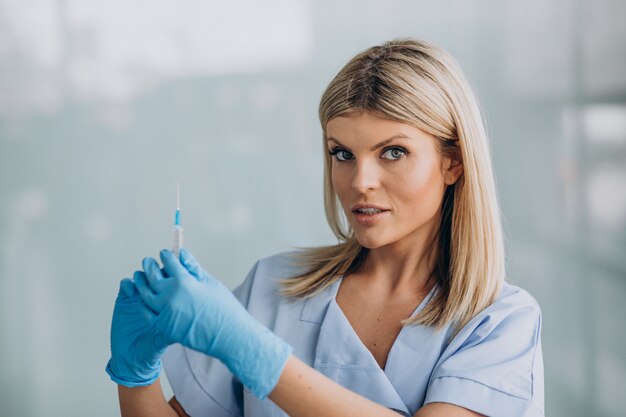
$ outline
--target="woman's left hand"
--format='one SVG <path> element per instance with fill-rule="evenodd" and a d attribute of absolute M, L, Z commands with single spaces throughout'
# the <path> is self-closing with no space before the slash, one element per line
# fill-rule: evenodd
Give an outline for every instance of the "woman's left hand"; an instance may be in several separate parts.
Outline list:
<path fill-rule="evenodd" d="M 161 357 L 168 344 L 159 344 L 155 339 L 151 326 L 156 317 L 154 313 L 144 305 L 132 280 L 125 278 L 121 282 L 113 313 L 111 332 L 111 358 L 107 364 L 106 371 L 114 382 L 126 386 L 131 387 L 151 385 L 158 378 L 161 368 Z M 144 273 L 137 270 L 134 275 L 135 281 Z"/>
<path fill-rule="evenodd" d="M 188 251 L 182 248 L 179 259 L 170 250 L 161 250 L 160 257 L 164 267 L 162 272 L 154 258 L 145 258 L 143 264 L 145 275 L 136 277 L 135 284 L 142 301 L 158 315 L 153 326 L 157 340 L 165 344 L 178 343 L 221 360 L 240 381 L 245 385 L 259 398 L 265 398 L 272 390 L 276 384 L 292 348 L 251 316 L 230 291 L 218 280 L 209 275 Z"/>

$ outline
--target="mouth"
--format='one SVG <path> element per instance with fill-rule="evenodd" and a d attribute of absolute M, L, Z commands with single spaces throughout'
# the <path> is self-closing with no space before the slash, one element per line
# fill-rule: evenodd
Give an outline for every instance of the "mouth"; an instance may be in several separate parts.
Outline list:
<path fill-rule="evenodd" d="M 358 214 L 362 214 L 371 215 L 380 213 L 388 210 L 381 209 L 377 208 L 360 208 L 352 210 L 353 213 Z"/>
<path fill-rule="evenodd" d="M 357 223 L 363 226 L 371 226 L 375 224 L 379 221 L 386 216 L 389 211 L 390 210 L 377 208 L 369 207 L 363 207 L 352 210 L 353 216 Z"/>
<path fill-rule="evenodd" d="M 376 214 L 382 212 L 389 211 L 389 210 L 380 206 L 375 205 L 371 204 L 357 204 L 352 207 L 352 212 L 356 214 Z"/>

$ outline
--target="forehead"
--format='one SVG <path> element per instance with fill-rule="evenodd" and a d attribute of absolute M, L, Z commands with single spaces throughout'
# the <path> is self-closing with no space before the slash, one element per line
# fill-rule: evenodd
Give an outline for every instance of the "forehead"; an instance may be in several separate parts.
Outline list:
<path fill-rule="evenodd" d="M 359 113 L 336 117 L 327 122 L 325 135 L 327 140 L 333 139 L 347 145 L 349 143 L 376 143 L 394 136 L 406 136 L 411 139 L 415 139 L 416 145 L 430 143 L 434 142 L 434 137 L 414 126 L 401 122 L 383 118 L 368 112 Z"/>

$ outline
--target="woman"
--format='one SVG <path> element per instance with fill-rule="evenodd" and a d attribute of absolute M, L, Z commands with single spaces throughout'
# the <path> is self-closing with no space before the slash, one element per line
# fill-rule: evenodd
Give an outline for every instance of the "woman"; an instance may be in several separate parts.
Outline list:
<path fill-rule="evenodd" d="M 189 252 L 161 251 L 162 270 L 154 259 L 146 258 L 133 280 L 123 279 L 114 311 L 111 337 L 112 355 L 106 370 L 118 385 L 123 416 L 295 416 L 507 416 L 543 416 L 543 374 L 540 338 L 541 312 L 536 302 L 526 291 L 505 283 L 503 238 L 487 140 L 477 104 L 456 62 L 442 50 L 424 42 L 403 38 L 358 53 L 333 79 L 323 95 L 319 110 L 325 145 L 325 205 L 329 223 L 340 244 L 277 255 L 258 261 L 234 295 L 202 269 Z M 175 395 L 167 404 L 157 381 L 165 349 L 164 364 Z"/>

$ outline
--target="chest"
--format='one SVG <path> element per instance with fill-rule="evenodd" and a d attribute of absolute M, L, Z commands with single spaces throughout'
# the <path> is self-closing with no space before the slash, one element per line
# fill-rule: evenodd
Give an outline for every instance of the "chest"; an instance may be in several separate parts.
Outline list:
<path fill-rule="evenodd" d="M 371 352 L 381 369 L 385 369 L 388 355 L 402 328 L 401 321 L 409 317 L 417 305 L 417 300 L 409 302 L 388 301 L 384 302 L 378 301 L 366 302 L 352 298 L 348 295 L 337 294 L 337 303 L 356 334 L 366 348 Z"/>

